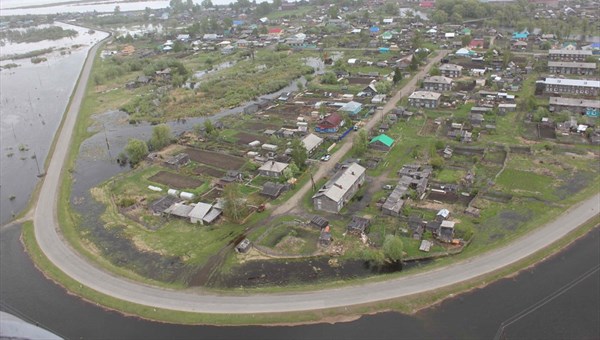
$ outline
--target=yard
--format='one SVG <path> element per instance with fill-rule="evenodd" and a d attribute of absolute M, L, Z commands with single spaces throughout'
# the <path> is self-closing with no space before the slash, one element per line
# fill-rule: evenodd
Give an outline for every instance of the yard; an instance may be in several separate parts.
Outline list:
<path fill-rule="evenodd" d="M 165 171 L 161 171 L 147 179 L 150 181 L 166 185 L 171 188 L 180 189 L 194 189 L 202 185 L 204 182 L 198 179 L 183 175 L 175 173 Z"/>
<path fill-rule="evenodd" d="M 245 162 L 247 161 L 240 157 L 199 149 L 188 148 L 183 151 L 188 154 L 191 160 L 195 162 L 204 164 L 218 168 L 228 170 L 236 170 L 240 169 Z"/>

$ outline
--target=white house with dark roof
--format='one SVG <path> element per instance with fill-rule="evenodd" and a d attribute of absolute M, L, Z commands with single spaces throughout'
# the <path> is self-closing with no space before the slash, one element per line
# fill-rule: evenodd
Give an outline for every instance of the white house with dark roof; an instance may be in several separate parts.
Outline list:
<path fill-rule="evenodd" d="M 356 163 L 352 163 L 348 166 L 341 169 L 312 197 L 314 208 L 320 210 L 336 213 L 340 211 L 343 207 L 354 195 L 358 190 L 360 186 L 364 183 L 366 171 L 365 168 Z"/>

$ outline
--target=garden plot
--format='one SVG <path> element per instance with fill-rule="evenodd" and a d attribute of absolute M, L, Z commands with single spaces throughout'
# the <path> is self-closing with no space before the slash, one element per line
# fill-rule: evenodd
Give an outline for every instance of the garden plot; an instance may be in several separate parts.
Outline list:
<path fill-rule="evenodd" d="M 193 189 L 201 186 L 204 182 L 201 180 L 178 174 L 165 171 L 161 171 L 149 178 L 150 181 L 166 185 L 172 188 L 181 189 Z"/>
<path fill-rule="evenodd" d="M 432 119 L 428 118 L 419 132 L 420 137 L 421 136 L 425 136 L 433 134 L 435 134 L 439 127 L 439 125 Z"/>
<path fill-rule="evenodd" d="M 254 121 L 252 122 L 248 122 L 243 124 L 242 128 L 243 130 L 247 130 L 255 132 L 263 132 L 264 130 L 271 129 L 278 129 L 280 126 L 276 124 L 266 123 Z"/>
<path fill-rule="evenodd" d="M 247 145 L 252 142 L 257 140 L 261 142 L 262 143 L 266 142 L 268 138 L 263 135 L 257 135 L 244 132 L 238 132 L 238 133 L 233 136 L 233 137 L 237 139 L 237 143 L 243 145 Z"/>
<path fill-rule="evenodd" d="M 188 154 L 193 161 L 223 169 L 230 170 L 237 170 L 242 167 L 245 162 L 243 158 L 235 156 L 225 154 L 217 152 L 208 151 L 199 149 L 187 148 L 184 152 Z"/>
<path fill-rule="evenodd" d="M 203 165 L 199 165 L 194 169 L 194 173 L 198 175 L 208 175 L 212 177 L 219 178 L 225 175 L 226 171 L 220 170 Z"/>

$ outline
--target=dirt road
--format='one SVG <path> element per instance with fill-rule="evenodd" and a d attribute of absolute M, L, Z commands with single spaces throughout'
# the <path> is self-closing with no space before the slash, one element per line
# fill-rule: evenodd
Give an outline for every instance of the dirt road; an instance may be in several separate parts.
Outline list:
<path fill-rule="evenodd" d="M 425 67 L 420 71 L 391 98 L 385 105 L 382 110 L 377 111 L 371 119 L 367 122 L 363 128 L 369 131 L 375 126 L 380 123 L 383 117 L 389 112 L 394 109 L 399 101 L 404 97 L 409 95 L 414 91 L 419 80 L 423 79 L 433 65 L 437 63 L 450 52 L 447 50 L 440 50 L 435 57 L 431 59 Z M 313 175 L 315 182 L 327 175 L 332 171 L 336 163 L 340 162 L 343 157 L 349 152 L 352 147 L 353 141 L 356 135 L 355 133 L 350 133 L 344 140 L 339 150 L 332 155 L 329 161 L 320 163 L 318 169 Z M 304 186 L 299 189 L 292 197 L 283 204 L 279 206 L 270 213 L 273 215 L 282 215 L 290 212 L 299 205 L 303 197 L 312 189 L 312 182 L 307 182 Z"/>
<path fill-rule="evenodd" d="M 102 293 L 122 300 L 152 307 L 191 312 L 231 314 L 248 313 L 266 313 L 300 311 L 346 306 L 374 302 L 423 292 L 451 285 L 483 275 L 513 263 L 553 243 L 599 212 L 600 193 L 570 210 L 552 222 L 532 232 L 504 247 L 445 267 L 414 275 L 410 275 L 387 281 L 319 291 L 247 295 L 224 295 L 196 289 L 179 291 L 150 286 L 119 277 L 96 266 L 72 249 L 60 234 L 56 213 L 61 176 L 76 119 L 94 58 L 89 58 L 86 62 L 63 126 L 59 133 L 55 150 L 42 186 L 34 215 L 35 234 L 39 245 L 50 261 L 66 274 L 83 285 Z M 408 93 L 416 80 L 404 88 L 402 93 Z M 97 46 L 90 51 L 90 55 L 94 56 Z M 375 126 L 376 120 L 371 120 L 369 127 Z M 391 104 L 386 105 L 387 111 L 395 105 Z M 403 96 L 399 94 L 390 101 Z M 345 148 L 352 144 L 347 142 Z"/>

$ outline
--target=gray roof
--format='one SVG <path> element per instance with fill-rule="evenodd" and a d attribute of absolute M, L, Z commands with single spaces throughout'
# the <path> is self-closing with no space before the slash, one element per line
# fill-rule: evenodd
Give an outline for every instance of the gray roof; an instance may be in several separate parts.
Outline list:
<path fill-rule="evenodd" d="M 323 195 L 336 202 L 340 201 L 346 193 L 358 180 L 365 172 L 365 168 L 356 163 L 353 163 L 346 168 L 339 171 L 320 189 L 318 193 L 313 196 L 313 197 L 323 196 Z"/>
<path fill-rule="evenodd" d="M 548 64 L 549 67 L 561 67 L 576 68 L 595 69 L 597 68 L 596 63 L 578 62 L 573 62 L 553 61 L 549 61 Z"/>
<path fill-rule="evenodd" d="M 574 79 L 549 78 L 546 78 L 544 83 L 547 85 L 557 85 L 578 86 L 583 87 L 600 88 L 600 81 L 596 80 Z"/>
<path fill-rule="evenodd" d="M 303 137 L 302 142 L 307 151 L 310 152 L 319 145 L 323 142 L 323 138 L 311 133 L 304 138 Z"/>
<path fill-rule="evenodd" d="M 188 217 L 190 213 L 193 209 L 193 207 L 182 203 L 175 203 L 165 210 L 165 213 L 176 216 L 186 218 Z"/>
<path fill-rule="evenodd" d="M 188 215 L 190 218 L 194 218 L 199 220 L 204 218 L 208 212 L 209 212 L 213 205 L 201 202 L 198 202 L 189 213 Z"/>
<path fill-rule="evenodd" d="M 426 91 L 414 91 L 409 97 L 409 99 L 420 99 L 437 100 L 440 98 L 441 94 L 436 92 Z"/>
<path fill-rule="evenodd" d="M 463 67 L 459 65 L 446 63 L 447 64 L 442 64 L 439 68 L 440 71 L 460 71 L 464 68 Z"/>
<path fill-rule="evenodd" d="M 453 80 L 450 78 L 442 76 L 430 76 L 425 79 L 424 82 L 428 83 L 445 84 L 452 84 Z"/>
<path fill-rule="evenodd" d="M 267 161 L 266 163 L 261 166 L 258 170 L 261 171 L 266 171 L 280 173 L 286 168 L 288 167 L 288 164 L 274 161 Z"/>
<path fill-rule="evenodd" d="M 221 215 L 222 211 L 222 210 L 214 208 L 213 208 L 204 216 L 203 221 L 206 223 L 212 223 L 217 217 Z"/>
<path fill-rule="evenodd" d="M 575 98 L 553 97 L 549 97 L 549 104 L 552 105 L 575 106 L 575 107 L 598 108 L 600 109 L 600 101 L 596 100 L 580 99 Z"/>
<path fill-rule="evenodd" d="M 557 49 L 551 49 L 550 51 L 549 49 L 549 54 L 562 54 L 581 55 L 592 55 L 592 51 L 588 50 L 569 50 L 563 49 L 565 50 Z"/>

